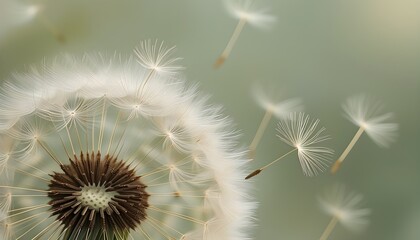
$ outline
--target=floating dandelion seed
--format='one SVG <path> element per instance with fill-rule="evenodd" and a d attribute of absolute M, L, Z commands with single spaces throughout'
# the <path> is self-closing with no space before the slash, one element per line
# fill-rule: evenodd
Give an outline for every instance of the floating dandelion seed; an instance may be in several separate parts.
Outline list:
<path fill-rule="evenodd" d="M 354 192 L 346 193 L 346 188 L 342 185 L 335 185 L 330 192 L 323 197 L 319 197 L 318 199 L 322 209 L 329 215 L 333 217 L 332 218 L 319 240 L 327 240 L 337 223 L 341 224 L 345 227 L 351 230 L 356 231 L 360 230 L 368 225 L 369 222 L 367 218 L 370 214 L 370 209 L 362 208 L 361 205 L 363 202 L 363 196 Z"/>
<path fill-rule="evenodd" d="M 17 74 L 9 81 L 5 83 L 0 93 L 0 138 L 2 142 L 0 149 L 0 239 L 127 239 L 240 240 L 248 238 L 246 231 L 252 223 L 252 212 L 255 206 L 247 197 L 247 187 L 243 180 L 244 153 L 236 151 L 235 137 L 226 118 L 221 118 L 220 108 L 208 106 L 206 98 L 199 97 L 195 88 L 188 88 L 176 75 L 149 74 L 157 69 L 176 73 L 172 58 L 163 58 L 152 68 L 138 64 L 146 59 L 158 59 L 168 53 L 163 45 L 146 45 L 142 47 L 148 56 L 137 50 L 138 59 L 130 58 L 123 62 L 122 57 L 86 56 L 81 59 L 66 57 L 56 61 L 48 68 L 24 74 Z"/>
<path fill-rule="evenodd" d="M 27 5 L 19 1 L 11 0 L 2 0 L 0 3 L 0 37 L 12 29 L 20 25 L 22 25 L 36 18 L 38 18 L 47 29 L 54 37 L 58 41 L 63 43 L 65 42 L 65 38 L 63 34 L 59 32 L 55 26 L 43 12 L 43 7 L 39 5 Z"/>
<path fill-rule="evenodd" d="M 257 27 L 264 28 L 269 27 L 272 23 L 276 21 L 275 17 L 268 14 L 268 9 L 260 9 L 254 10 L 254 0 L 227 0 L 227 7 L 229 11 L 234 17 L 240 19 L 234 31 L 225 48 L 222 53 L 216 61 L 214 65 L 215 68 L 219 68 L 225 61 L 229 56 L 236 42 L 246 23 L 248 23 Z"/>
<path fill-rule="evenodd" d="M 39 11 L 39 7 L 32 5 L 26 5 L 21 2 L 12 0 L 2 0 L 0 3 L 0 38 L 6 33 L 15 27 L 22 25 L 32 20 L 36 16 Z"/>
<path fill-rule="evenodd" d="M 391 113 L 381 114 L 382 106 L 381 104 L 370 99 L 365 95 L 349 98 L 343 106 L 345 112 L 345 116 L 353 123 L 359 127 L 359 128 L 352 140 L 341 155 L 333 165 L 331 171 L 333 174 L 337 172 L 346 157 L 364 132 L 377 144 L 382 147 L 387 147 L 396 137 L 399 124 L 387 122 L 392 120 L 393 114 Z"/>
<path fill-rule="evenodd" d="M 155 73 L 164 74 L 175 74 L 184 68 L 176 63 L 182 59 L 178 57 L 173 57 L 175 47 L 168 48 L 164 45 L 164 41 L 159 43 L 156 39 L 153 44 L 152 40 L 148 40 L 141 42 L 140 47 L 135 50 L 136 55 L 138 58 L 138 62 L 144 67 L 151 70 Z"/>
<path fill-rule="evenodd" d="M 256 100 L 259 104 L 265 111 L 265 113 L 262 119 L 254 137 L 249 147 L 250 156 L 252 160 L 255 156 L 257 147 L 273 115 L 279 119 L 283 119 L 288 117 L 290 113 L 295 112 L 299 112 L 303 110 L 303 106 L 301 104 L 301 100 L 296 98 L 282 100 L 282 101 L 273 100 L 263 91 L 262 91 L 261 87 L 254 87 L 253 90 L 253 94 Z"/>
<path fill-rule="evenodd" d="M 256 170 L 248 175 L 245 179 L 252 178 L 268 167 L 292 153 L 297 151 L 298 158 L 302 168 L 303 172 L 306 176 L 314 176 L 325 170 L 328 165 L 330 158 L 333 153 L 331 149 L 317 145 L 329 139 L 329 137 L 322 135 L 326 128 L 317 129 L 320 120 L 310 121 L 310 117 L 302 113 L 291 113 L 288 118 L 279 121 L 277 129 L 280 140 L 293 147 L 294 149 L 285 154 L 268 164 Z"/>

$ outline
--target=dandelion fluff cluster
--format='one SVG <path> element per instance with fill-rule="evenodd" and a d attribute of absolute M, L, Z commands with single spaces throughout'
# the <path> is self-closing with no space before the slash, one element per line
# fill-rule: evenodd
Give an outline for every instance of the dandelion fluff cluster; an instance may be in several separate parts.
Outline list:
<path fill-rule="evenodd" d="M 87 55 L 81 58 L 65 56 L 22 74 L 15 74 L 3 84 L 0 94 L 0 194 L 0 239 L 131 239 L 236 240 L 247 239 L 247 232 L 252 222 L 254 203 L 249 200 L 246 183 L 243 182 L 244 154 L 237 148 L 230 121 L 221 115 L 221 108 L 207 104 L 207 97 L 200 96 L 195 87 L 188 87 L 176 72 L 179 68 L 173 59 L 168 57 L 173 49 L 150 43 L 142 43 L 141 50 L 136 52 L 139 57 Z"/>

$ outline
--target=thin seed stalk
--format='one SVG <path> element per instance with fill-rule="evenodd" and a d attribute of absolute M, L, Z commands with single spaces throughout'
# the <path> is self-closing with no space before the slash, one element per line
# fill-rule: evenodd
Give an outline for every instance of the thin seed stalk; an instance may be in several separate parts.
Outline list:
<path fill-rule="evenodd" d="M 284 158 L 290 154 L 298 150 L 296 149 L 298 148 L 294 148 L 294 149 L 281 156 L 268 164 L 260 168 L 255 170 L 245 177 L 245 180 L 249 179 L 257 175 L 262 172 L 262 171 L 275 163 L 280 160 Z"/>
<path fill-rule="evenodd" d="M 125 230 L 119 231 L 111 231 L 109 230 L 104 232 L 104 229 L 100 228 L 96 228 L 88 229 L 82 228 L 84 229 L 79 229 L 81 230 L 77 232 L 66 230 L 66 231 L 64 235 L 64 239 L 74 240 L 81 239 L 101 240 L 105 239 L 114 240 L 128 240 L 129 238 L 129 231 Z"/>
<path fill-rule="evenodd" d="M 157 71 L 154 69 L 152 69 L 148 74 L 144 80 L 141 84 L 138 90 L 137 91 L 137 97 L 138 97 L 142 94 L 145 87 L 148 82 L 154 74 Z"/>
<path fill-rule="evenodd" d="M 214 65 L 214 68 L 219 68 L 229 56 L 235 44 L 247 21 L 246 18 L 241 17 L 239 21 L 227 45 L 222 53 L 216 61 Z"/>
<path fill-rule="evenodd" d="M 253 159 L 254 158 L 256 153 L 256 149 L 270 121 L 272 117 L 273 112 L 271 110 L 267 109 L 262 120 L 261 121 L 256 133 L 249 147 L 250 155 L 251 159 Z"/>
<path fill-rule="evenodd" d="M 320 238 L 320 240 L 327 240 L 330 235 L 338 222 L 338 218 L 334 216 L 329 223 L 325 229 L 323 233 Z"/>
<path fill-rule="evenodd" d="M 339 169 L 342 163 L 347 156 L 358 140 L 364 131 L 365 129 L 362 127 L 360 127 L 349 144 L 341 155 L 336 161 L 333 165 L 331 169 L 331 173 L 335 174 Z"/>

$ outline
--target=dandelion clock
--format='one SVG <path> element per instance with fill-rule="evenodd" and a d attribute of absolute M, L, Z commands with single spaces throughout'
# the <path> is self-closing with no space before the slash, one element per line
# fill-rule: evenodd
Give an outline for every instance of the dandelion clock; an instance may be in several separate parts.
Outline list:
<path fill-rule="evenodd" d="M 247 175 L 245 179 L 249 179 L 259 174 L 264 170 L 293 153 L 297 155 L 299 161 L 304 175 L 312 177 L 317 175 L 325 170 L 329 163 L 331 155 L 333 154 L 333 150 L 329 148 L 322 146 L 324 142 L 330 139 L 328 135 L 324 135 L 325 129 L 324 127 L 319 128 L 318 126 L 320 121 L 318 119 L 312 120 L 306 113 L 291 113 L 288 117 L 279 121 L 277 130 L 279 139 L 288 145 L 293 148 L 293 149 L 267 164 L 259 168 Z"/>
<path fill-rule="evenodd" d="M 135 57 L 88 55 L 81 58 L 65 56 L 21 74 L 15 74 L 3 84 L 0 94 L 0 182 L 0 239 L 123 239 L 242 240 L 248 237 L 247 231 L 252 223 L 252 212 L 255 206 L 247 194 L 247 185 L 243 182 L 245 157 L 237 147 L 231 124 L 220 112 L 220 108 L 207 104 L 207 98 L 198 93 L 195 87 L 188 87 L 179 76 L 178 58 L 172 57 L 173 48 L 167 48 L 162 43 L 146 41 L 135 51 Z"/>
<path fill-rule="evenodd" d="M 243 29 L 247 23 L 256 27 L 265 29 L 270 28 L 272 24 L 276 21 L 276 17 L 269 14 L 268 8 L 259 8 L 256 3 L 256 1 L 250 0 L 227 0 L 225 1 L 227 9 L 231 15 L 239 20 L 226 46 L 214 64 L 214 68 L 218 68 L 222 66 L 226 60 L 230 55 Z"/>
<path fill-rule="evenodd" d="M 267 90 L 264 91 L 260 86 L 255 86 L 253 89 L 253 95 L 256 101 L 265 112 L 254 137 L 249 147 L 250 155 L 251 159 L 255 157 L 257 148 L 262 138 L 273 115 L 277 118 L 282 119 L 288 118 L 291 113 L 296 112 L 300 112 L 304 109 L 300 99 L 296 98 L 284 99 L 280 101 L 277 96 L 278 96 L 278 91 L 271 91 L 269 94 Z"/>
<path fill-rule="evenodd" d="M 327 240 L 335 228 L 338 222 L 346 228 L 352 231 L 360 231 L 366 227 L 369 223 L 369 215 L 371 214 L 371 210 L 363 206 L 364 200 L 363 195 L 355 192 L 349 192 L 345 186 L 340 184 L 336 184 L 327 192 L 322 196 L 318 197 L 318 199 L 321 209 L 327 214 L 331 216 L 331 219 L 321 236 L 319 240 Z"/>
<path fill-rule="evenodd" d="M 348 155 L 364 132 L 378 145 L 381 147 L 388 147 L 393 141 L 394 143 L 398 130 L 398 124 L 393 122 L 393 113 L 383 113 L 383 105 L 379 102 L 365 95 L 360 95 L 349 98 L 343 106 L 345 112 L 345 116 L 354 124 L 359 127 L 352 139 L 338 159 L 335 162 L 332 166 L 331 171 L 333 174 L 337 172 Z"/>

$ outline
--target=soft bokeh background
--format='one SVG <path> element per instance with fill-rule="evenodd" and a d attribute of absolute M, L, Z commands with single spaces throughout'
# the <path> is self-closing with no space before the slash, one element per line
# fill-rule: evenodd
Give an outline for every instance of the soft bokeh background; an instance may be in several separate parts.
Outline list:
<path fill-rule="evenodd" d="M 269 31 L 246 26 L 230 57 L 219 70 L 212 69 L 212 65 L 224 47 L 237 23 L 236 19 L 230 17 L 221 1 L 185 0 L 171 1 L 157 0 L 151 1 L 71 0 L 51 0 L 47 1 L 20 1 L 29 4 L 38 4 L 43 7 L 41 14 L 34 19 L 0 32 L 0 78 L 4 80 L 9 75 L 62 53 L 80 55 L 86 52 L 100 52 L 131 54 L 132 49 L 143 39 L 158 39 L 177 46 L 177 55 L 184 58 L 185 75 L 189 82 L 200 84 L 202 90 L 213 95 L 212 102 L 225 105 L 225 112 L 233 118 L 242 133 L 241 141 L 244 146 L 250 143 L 264 112 L 255 102 L 250 93 L 255 83 L 275 89 L 283 97 L 301 97 L 309 114 L 320 119 L 333 139 L 329 144 L 336 152 L 336 158 L 350 141 L 357 128 L 342 116 L 341 104 L 349 96 L 364 93 L 383 100 L 387 110 L 394 112 L 400 127 L 400 137 L 389 149 L 381 149 L 366 136 L 362 137 L 344 163 L 342 170 L 334 177 L 328 173 L 312 178 L 304 177 L 297 160 L 291 156 L 254 179 L 254 194 L 260 206 L 257 212 L 257 226 L 253 231 L 256 240 L 287 239 L 318 239 L 330 219 L 319 210 L 316 197 L 337 181 L 366 196 L 366 205 L 372 209 L 371 224 L 365 231 L 355 234 L 338 225 L 330 239 L 376 239 L 387 240 L 420 238 L 420 159 L 418 154 L 420 131 L 420 0 L 319 0 L 277 0 L 258 2 L 262 7 L 268 7 L 278 21 Z M 256 168 L 290 149 L 275 137 L 275 121 L 272 121 L 258 149 L 256 160 L 251 163 Z M 65 37 L 65 43 L 58 42 L 51 34 L 51 28 Z M 0 9 L 0 15 L 9 17 L 8 9 Z M 0 17 L 4 29 L 6 21 Z"/>

